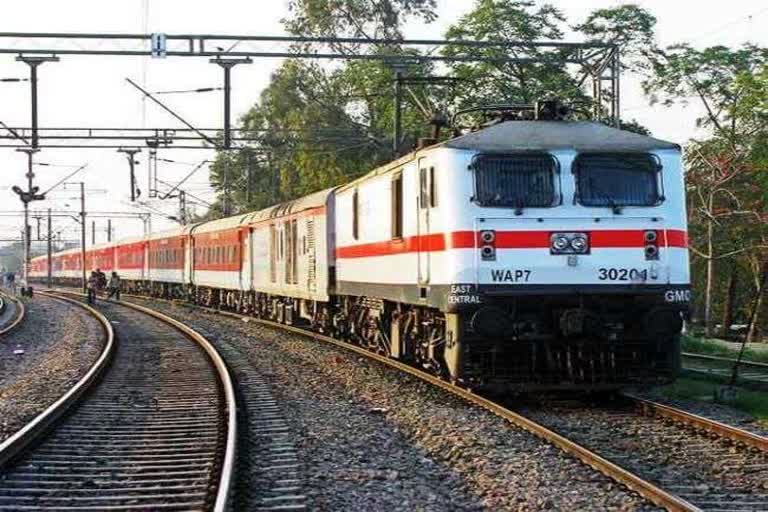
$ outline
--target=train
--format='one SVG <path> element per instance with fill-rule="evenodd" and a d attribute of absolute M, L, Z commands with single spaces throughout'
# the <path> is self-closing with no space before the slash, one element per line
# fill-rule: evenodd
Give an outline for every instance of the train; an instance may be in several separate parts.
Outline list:
<path fill-rule="evenodd" d="M 590 121 L 520 119 L 495 123 L 439 141 L 433 140 L 353 181 L 255 212 L 249 212 L 89 248 L 83 262 L 79 248 L 53 254 L 51 274 L 58 284 L 79 284 L 82 267 L 120 273 L 125 291 L 231 310 L 332 335 L 421 368 L 461 386 L 501 393 L 570 390 L 599 391 L 672 382 L 680 368 L 680 333 L 691 302 L 685 195 L 681 150 L 677 144 Z M 30 278 L 46 280 L 47 256 L 32 259 Z"/>

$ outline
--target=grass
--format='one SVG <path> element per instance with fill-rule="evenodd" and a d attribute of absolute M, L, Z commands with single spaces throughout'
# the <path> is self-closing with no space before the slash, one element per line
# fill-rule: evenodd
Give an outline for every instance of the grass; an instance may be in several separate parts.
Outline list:
<path fill-rule="evenodd" d="M 682 351 L 687 352 L 714 356 L 734 358 L 738 357 L 740 345 L 734 343 L 733 348 L 721 345 L 704 338 L 700 338 L 684 335 L 682 338 Z M 768 363 L 768 351 L 759 351 L 749 348 L 745 348 L 743 356 L 744 360 Z"/>
<path fill-rule="evenodd" d="M 689 378 L 679 378 L 675 383 L 660 388 L 661 393 L 670 398 L 690 399 L 704 401 L 721 403 L 745 412 L 756 418 L 764 427 L 768 427 L 768 393 L 759 391 L 751 391 L 739 388 L 736 398 L 731 401 L 716 401 L 716 393 L 721 384 L 712 381 Z"/>

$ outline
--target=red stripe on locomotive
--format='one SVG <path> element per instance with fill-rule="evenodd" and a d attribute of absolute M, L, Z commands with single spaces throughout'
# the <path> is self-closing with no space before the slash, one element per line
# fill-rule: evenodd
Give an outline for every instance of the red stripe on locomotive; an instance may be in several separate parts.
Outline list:
<path fill-rule="evenodd" d="M 463 249 L 480 247 L 479 232 L 467 231 L 459 231 L 445 234 L 441 233 L 407 237 L 400 239 L 341 247 L 336 248 L 336 258 L 354 258 L 395 255 L 422 251 L 439 252 L 448 249 Z M 590 244 L 591 248 L 641 248 L 645 246 L 644 234 L 646 230 L 589 230 Z M 551 231 L 496 231 L 496 249 L 549 249 Z M 687 248 L 687 232 L 680 230 L 666 230 L 666 247 Z M 664 231 L 656 231 L 662 241 Z"/>

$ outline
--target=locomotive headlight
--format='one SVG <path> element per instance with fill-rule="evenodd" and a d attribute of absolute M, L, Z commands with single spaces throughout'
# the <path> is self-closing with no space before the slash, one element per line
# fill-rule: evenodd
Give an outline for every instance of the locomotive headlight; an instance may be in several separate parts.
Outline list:
<path fill-rule="evenodd" d="M 495 240 L 495 231 L 491 230 L 484 230 L 480 232 L 480 236 L 481 240 L 484 244 L 492 244 Z"/>
<path fill-rule="evenodd" d="M 481 249 L 481 254 L 482 260 L 487 261 L 492 261 L 496 259 L 496 252 L 494 247 L 489 245 L 484 245 Z"/>
<path fill-rule="evenodd" d="M 659 258 L 659 253 L 658 248 L 654 245 L 646 245 L 644 251 L 646 260 L 655 260 Z"/>
<path fill-rule="evenodd" d="M 552 238 L 552 249 L 556 252 L 562 252 L 566 250 L 569 246 L 569 239 L 562 235 L 557 235 Z"/>
<path fill-rule="evenodd" d="M 652 244 L 656 242 L 658 237 L 656 231 L 650 230 L 646 231 L 645 230 L 644 236 L 645 242 L 649 244 Z"/>
<path fill-rule="evenodd" d="M 588 247 L 588 243 L 586 237 L 582 235 L 577 235 L 570 241 L 570 245 L 576 253 L 583 253 L 587 251 Z"/>
<path fill-rule="evenodd" d="M 587 254 L 589 251 L 589 241 L 588 234 L 583 232 L 555 232 L 550 235 L 550 250 L 551 254 Z"/>

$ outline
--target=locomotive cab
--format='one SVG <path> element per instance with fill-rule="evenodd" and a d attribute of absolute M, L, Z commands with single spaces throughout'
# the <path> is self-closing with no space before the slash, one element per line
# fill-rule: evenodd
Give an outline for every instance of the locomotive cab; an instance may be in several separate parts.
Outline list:
<path fill-rule="evenodd" d="M 415 152 L 336 190 L 336 294 L 340 296 L 335 325 L 350 326 L 343 335 L 371 348 L 414 363 L 464 385 L 503 391 L 545 389 L 601 389 L 672 380 L 679 367 L 678 336 L 690 298 L 684 196 L 680 148 L 675 144 L 589 122 L 541 121 L 507 121 Z"/>
<path fill-rule="evenodd" d="M 678 146 L 592 123 L 541 122 L 509 122 L 469 136 L 471 141 L 454 140 L 446 145 L 455 149 L 456 170 L 447 179 L 457 181 L 452 190 L 459 192 L 451 218 L 469 221 L 453 227 L 453 232 L 467 229 L 473 233 L 473 250 L 454 250 L 445 307 L 448 317 L 456 315 L 449 338 L 461 340 L 446 350 L 446 362 L 459 379 L 492 387 L 597 388 L 670 381 L 679 369 L 679 335 L 690 298 L 683 180 Z"/>

